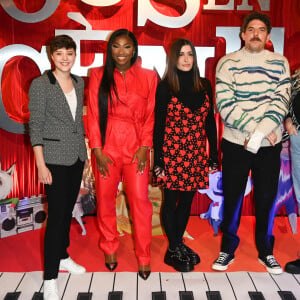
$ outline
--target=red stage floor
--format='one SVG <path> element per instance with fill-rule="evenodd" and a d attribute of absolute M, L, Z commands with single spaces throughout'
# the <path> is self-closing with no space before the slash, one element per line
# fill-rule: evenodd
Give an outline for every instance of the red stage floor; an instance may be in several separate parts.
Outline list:
<path fill-rule="evenodd" d="M 44 229 L 31 231 L 0 239 L 0 272 L 21 272 L 38 271 L 42 270 L 42 244 Z M 96 217 L 84 217 L 87 235 L 82 237 L 80 227 L 74 220 L 71 230 L 71 238 L 70 255 L 79 263 L 85 266 L 88 272 L 101 272 L 106 271 L 104 264 L 104 256 L 98 247 L 98 241 L 99 235 L 96 223 Z M 196 216 L 192 216 L 188 225 L 188 232 L 195 239 L 186 241 L 189 246 L 199 253 L 202 262 L 194 268 L 196 272 L 212 272 L 211 267 L 212 262 L 218 255 L 220 243 L 220 235 L 214 238 L 212 227 L 209 225 L 207 220 L 202 220 Z M 265 272 L 264 267 L 259 264 L 257 260 L 257 253 L 254 243 L 254 217 L 242 217 L 239 233 L 241 240 L 240 246 L 237 251 L 235 261 L 228 270 L 230 272 L 238 271 Z M 274 226 L 275 242 L 274 254 L 283 267 L 287 261 L 296 259 L 297 254 L 300 249 L 300 234 L 292 234 L 289 225 L 287 217 L 276 217 Z M 115 270 L 118 272 L 126 271 L 131 272 L 136 272 L 137 268 L 137 262 L 134 253 L 132 236 L 128 234 L 120 238 L 120 246 L 118 252 L 119 267 Z M 151 263 L 153 272 L 171 272 L 174 270 L 163 263 L 163 259 L 167 246 L 167 242 L 165 236 L 154 236 L 151 249 L 152 259 Z M 300 232 L 300 218 L 298 218 L 298 232 Z"/>

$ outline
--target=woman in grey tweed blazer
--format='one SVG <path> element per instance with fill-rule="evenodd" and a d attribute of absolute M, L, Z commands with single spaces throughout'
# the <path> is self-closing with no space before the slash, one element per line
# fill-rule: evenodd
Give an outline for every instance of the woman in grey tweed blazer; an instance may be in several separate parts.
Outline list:
<path fill-rule="evenodd" d="M 84 129 L 82 117 L 84 82 L 81 78 L 70 73 L 76 57 L 76 44 L 69 36 L 61 35 L 54 38 L 50 45 L 50 52 L 55 68 L 34 80 L 31 85 L 29 93 L 30 127 L 30 135 L 36 162 L 40 182 L 44 183 L 48 201 L 48 220 L 45 234 L 44 257 L 44 299 L 59 299 L 57 284 L 58 270 L 68 271 L 73 274 L 81 274 L 85 272 L 85 268 L 75 263 L 69 256 L 67 249 L 69 245 L 69 234 L 72 216 L 72 211 L 79 192 L 84 164 L 87 156 L 84 135 Z"/>

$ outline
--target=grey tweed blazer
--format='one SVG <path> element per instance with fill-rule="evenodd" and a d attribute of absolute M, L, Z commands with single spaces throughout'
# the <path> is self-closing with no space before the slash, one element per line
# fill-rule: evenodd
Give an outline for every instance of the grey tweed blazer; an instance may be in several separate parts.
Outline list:
<path fill-rule="evenodd" d="M 69 105 L 63 92 L 51 70 L 41 76 L 33 80 L 29 92 L 29 101 L 30 120 L 29 124 L 30 132 L 30 137 L 32 146 L 42 145 L 45 162 L 51 164 L 70 166 L 78 160 L 84 161 L 87 156 L 84 136 L 85 134 L 82 116 L 83 112 L 83 105 L 84 83 L 82 78 L 71 74 L 77 98 L 77 105 L 75 121 L 74 120 Z"/>

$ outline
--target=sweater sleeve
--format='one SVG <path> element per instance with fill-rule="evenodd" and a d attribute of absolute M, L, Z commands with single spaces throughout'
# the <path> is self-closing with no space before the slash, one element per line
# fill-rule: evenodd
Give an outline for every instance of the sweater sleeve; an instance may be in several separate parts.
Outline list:
<path fill-rule="evenodd" d="M 209 80 L 205 79 L 206 83 L 206 87 L 208 98 L 209 96 L 210 107 L 206 120 L 205 126 L 206 134 L 208 139 L 209 145 L 209 157 L 211 162 L 214 163 L 218 163 L 217 139 L 217 132 L 215 119 L 214 114 L 214 109 L 213 96 L 211 84 Z"/>
<path fill-rule="evenodd" d="M 166 122 L 167 112 L 167 108 L 170 97 L 169 90 L 166 81 L 161 81 L 157 87 L 155 99 L 155 116 L 154 133 L 153 137 L 154 149 L 154 166 L 158 166 L 164 169 L 164 164 L 162 155 L 162 151 L 164 140 Z"/>
<path fill-rule="evenodd" d="M 291 85 L 289 65 L 287 59 L 283 57 L 283 65 L 281 74 L 279 78 L 277 86 L 275 90 L 272 95 L 270 95 L 271 100 L 266 110 L 262 119 L 259 123 L 255 131 L 262 132 L 266 137 L 270 133 L 282 123 L 284 119 L 288 112 L 291 90 Z"/>
<path fill-rule="evenodd" d="M 224 123 L 227 127 L 237 129 L 242 132 L 251 133 L 255 130 L 257 124 L 253 117 L 239 105 L 234 94 L 235 90 L 233 74 L 230 70 L 232 59 L 230 59 L 226 57 L 221 58 L 217 65 L 216 74 L 216 102 L 217 108 Z"/>

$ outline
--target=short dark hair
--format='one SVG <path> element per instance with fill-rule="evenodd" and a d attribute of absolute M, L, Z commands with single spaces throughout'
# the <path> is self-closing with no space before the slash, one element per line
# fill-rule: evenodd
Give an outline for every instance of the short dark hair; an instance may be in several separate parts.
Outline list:
<path fill-rule="evenodd" d="M 249 23 L 253 20 L 259 20 L 263 22 L 266 25 L 268 34 L 270 33 L 272 28 L 271 26 L 271 22 L 269 16 L 260 12 L 256 11 L 255 11 L 248 14 L 244 17 L 242 25 L 240 31 L 241 33 L 246 31 L 247 28 Z"/>
<path fill-rule="evenodd" d="M 53 38 L 50 43 L 50 52 L 51 56 L 56 50 L 63 48 L 70 49 L 74 49 L 75 53 L 76 51 L 76 44 L 72 38 L 70 36 L 66 35 L 58 35 Z"/>

